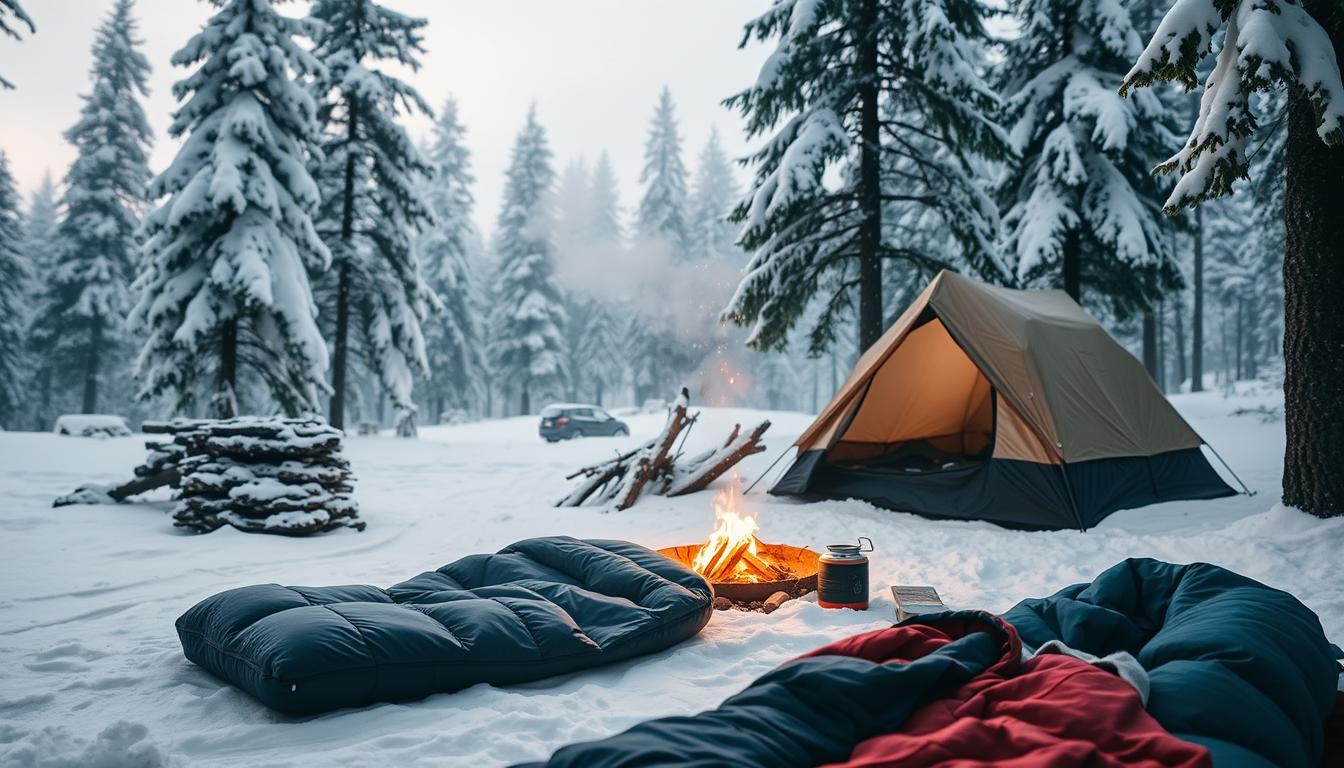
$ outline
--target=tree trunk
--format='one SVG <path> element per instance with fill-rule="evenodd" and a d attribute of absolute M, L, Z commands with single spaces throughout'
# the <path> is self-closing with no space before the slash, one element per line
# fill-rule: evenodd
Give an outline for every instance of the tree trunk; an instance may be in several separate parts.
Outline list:
<path fill-rule="evenodd" d="M 1076 231 L 1070 231 L 1065 237 L 1062 247 L 1062 278 L 1064 291 L 1081 305 L 1082 261 L 1080 237 Z"/>
<path fill-rule="evenodd" d="M 521 387 L 520 394 L 520 415 L 527 415 L 531 413 L 530 395 L 528 383 L 524 382 Z"/>
<path fill-rule="evenodd" d="M 1235 382 L 1244 379 L 1243 358 L 1244 336 L 1244 299 L 1239 297 L 1237 301 L 1236 310 L 1235 337 Z"/>
<path fill-rule="evenodd" d="M 1338 321 L 1339 300 L 1344 294 L 1344 217 L 1340 216 L 1339 195 L 1344 186 L 1344 146 L 1326 147 L 1316 134 L 1314 110 L 1306 99 L 1295 94 L 1290 105 L 1286 179 L 1286 248 L 1284 256 L 1284 380 L 1286 444 L 1283 477 L 1283 503 L 1321 517 L 1344 514 L 1344 381 L 1344 324 Z M 1328 32 L 1337 56 L 1344 51 L 1344 11 L 1335 0 L 1308 0 L 1304 5 Z"/>
<path fill-rule="evenodd" d="M 82 404 L 82 412 L 88 414 L 97 413 L 98 397 L 98 380 L 100 372 L 103 335 L 103 318 L 95 317 L 91 328 L 90 345 L 85 361 L 85 371 Z"/>
<path fill-rule="evenodd" d="M 1191 343 L 1190 360 L 1191 392 L 1203 392 L 1204 304 L 1204 277 L 1203 222 L 1202 209 L 1195 208 L 1195 227 L 1193 235 L 1194 252 L 1193 257 L 1193 304 L 1191 320 Z"/>
<path fill-rule="evenodd" d="M 347 127 L 347 155 L 344 173 L 341 236 L 344 251 L 339 269 L 336 315 L 335 344 L 332 366 L 333 391 L 330 404 L 329 423 L 337 429 L 344 429 L 345 402 L 347 385 L 350 285 L 349 264 L 345 259 L 352 247 L 354 211 L 356 157 L 352 149 L 357 138 L 359 111 L 357 100 L 349 104 L 349 117 Z"/>
<path fill-rule="evenodd" d="M 1144 368 L 1152 379 L 1156 382 L 1158 381 L 1157 321 L 1151 308 L 1146 308 L 1143 313 L 1142 320 L 1142 360 Z"/>
<path fill-rule="evenodd" d="M 1187 378 L 1186 349 L 1185 327 L 1183 305 L 1183 297 L 1178 292 L 1174 310 L 1175 314 L 1174 319 L 1175 326 L 1174 331 L 1176 347 L 1176 369 L 1177 377 L 1176 388 L 1179 392 Z"/>
<path fill-rule="evenodd" d="M 215 418 L 225 419 L 237 416 L 237 348 L 238 320 L 230 319 L 223 324 L 221 335 L 221 357 L 216 394 L 211 403 L 212 415 Z"/>
<path fill-rule="evenodd" d="M 595 378 L 595 404 L 599 406 L 603 406 L 604 386 L 603 377 L 599 376 Z"/>
<path fill-rule="evenodd" d="M 880 159 L 880 130 L 877 28 L 878 24 L 878 0 L 862 0 L 855 32 L 859 39 L 856 64 L 857 76 L 862 79 L 859 87 L 860 173 L 859 205 L 861 217 L 858 234 L 859 256 L 859 345 L 861 354 L 879 339 L 883 331 L 882 264 L 880 250 L 882 222 Z"/>
<path fill-rule="evenodd" d="M 1166 359 L 1167 360 L 1166 328 L 1167 316 L 1165 298 L 1159 300 L 1155 320 L 1156 348 L 1156 360 L 1157 380 L 1160 390 L 1165 393 L 1168 388 Z"/>

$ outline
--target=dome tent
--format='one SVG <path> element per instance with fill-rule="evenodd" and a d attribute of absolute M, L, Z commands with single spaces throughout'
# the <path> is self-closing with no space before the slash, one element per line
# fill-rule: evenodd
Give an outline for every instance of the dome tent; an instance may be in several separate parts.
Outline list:
<path fill-rule="evenodd" d="M 832 400 L 795 444 L 799 455 L 770 493 L 818 498 L 859 498 L 887 508 L 938 517 L 987 520 L 1014 527 L 1050 529 L 1091 527 L 1114 511 L 1168 500 L 1217 498 L 1236 493 L 1217 475 L 1200 449 L 1203 442 L 1156 387 L 1139 362 L 1063 291 L 1023 291 L 992 286 L 943 270 L 860 360 Z"/>

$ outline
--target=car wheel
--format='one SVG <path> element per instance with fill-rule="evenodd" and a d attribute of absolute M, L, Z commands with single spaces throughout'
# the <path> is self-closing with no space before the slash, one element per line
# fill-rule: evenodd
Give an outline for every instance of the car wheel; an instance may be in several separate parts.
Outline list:
<path fill-rule="evenodd" d="M 625 437 L 629 436 L 629 432 L 627 428 L 623 427 L 619 427 L 614 431 L 613 435 L 619 437 Z"/>

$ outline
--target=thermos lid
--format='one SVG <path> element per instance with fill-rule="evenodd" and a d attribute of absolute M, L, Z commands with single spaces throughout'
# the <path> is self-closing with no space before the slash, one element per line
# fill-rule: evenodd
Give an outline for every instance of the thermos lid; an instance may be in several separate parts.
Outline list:
<path fill-rule="evenodd" d="M 873 544 L 870 538 L 864 537 L 859 537 L 857 544 L 835 544 L 827 545 L 828 553 L 843 558 L 858 558 L 862 552 L 873 551 Z M 864 545 L 865 541 L 867 545 L 865 549 Z"/>

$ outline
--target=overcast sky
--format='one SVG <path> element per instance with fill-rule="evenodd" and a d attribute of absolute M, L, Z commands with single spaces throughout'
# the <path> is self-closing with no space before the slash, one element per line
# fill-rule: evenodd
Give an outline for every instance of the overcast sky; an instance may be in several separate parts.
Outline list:
<path fill-rule="evenodd" d="M 637 200 L 644 139 L 659 89 L 665 84 L 672 90 L 682 130 L 686 163 L 693 171 L 695 159 L 712 126 L 717 127 L 727 150 L 736 158 L 746 150 L 739 117 L 719 105 L 720 100 L 751 83 L 767 51 L 757 44 L 739 51 L 742 24 L 770 4 L 765 0 L 383 0 L 395 10 L 428 18 L 423 67 L 409 79 L 436 108 L 450 93 L 458 99 L 476 176 L 477 219 L 489 234 L 499 202 L 509 149 L 531 102 L 535 101 L 556 155 L 557 172 L 570 157 L 583 156 L 590 161 L 606 148 L 621 180 L 623 203 L 630 210 Z M 28 0 L 25 5 L 39 30 L 19 43 L 0 37 L 0 71 L 18 90 L 0 92 L 0 141 L 26 197 L 48 168 L 59 181 L 74 154 L 61 135 L 75 121 L 87 84 L 93 33 L 112 0 Z M 151 169 L 160 171 L 174 155 L 178 143 L 164 134 L 175 105 L 170 86 L 187 72 L 171 66 L 170 57 L 209 17 L 212 5 L 191 0 L 137 0 L 143 50 L 154 68 L 146 110 L 156 135 Z M 414 137 L 426 137 L 430 122 L 421 117 L 407 123 Z M 279 4 L 284 13 L 301 13 L 304 1 Z"/>

